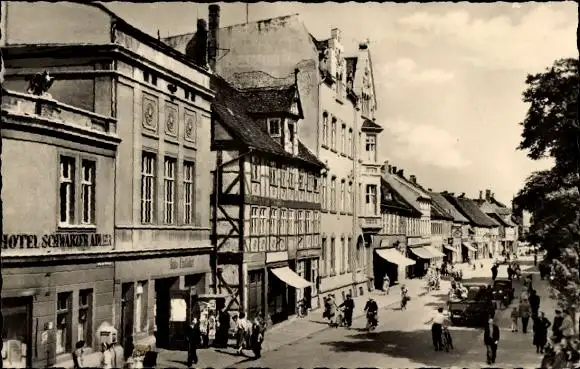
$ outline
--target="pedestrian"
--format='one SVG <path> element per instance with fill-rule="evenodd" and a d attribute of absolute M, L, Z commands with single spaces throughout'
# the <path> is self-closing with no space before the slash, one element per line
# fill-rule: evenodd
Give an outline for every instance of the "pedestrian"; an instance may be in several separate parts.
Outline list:
<path fill-rule="evenodd" d="M 562 336 L 568 340 L 572 339 L 574 336 L 574 324 L 571 317 L 568 309 L 565 309 L 564 312 L 562 324 L 560 329 L 561 329 Z"/>
<path fill-rule="evenodd" d="M 510 316 L 511 316 L 511 332 L 518 332 L 518 321 L 520 316 L 519 315 L 518 307 L 516 307 L 514 306 Z"/>
<path fill-rule="evenodd" d="M 521 317 L 522 323 L 522 331 L 525 335 L 527 333 L 527 329 L 531 312 L 531 308 L 528 300 L 526 299 L 520 299 L 519 308 L 519 316 Z"/>
<path fill-rule="evenodd" d="M 552 328 L 553 335 L 556 341 L 558 341 L 563 337 L 561 328 L 564 318 L 561 311 L 559 310 L 555 310 L 555 316 L 553 321 Z"/>
<path fill-rule="evenodd" d="M 74 369 L 84 368 L 84 351 L 85 341 L 81 340 L 82 341 L 78 341 L 75 345 L 75 349 L 72 354 Z"/>
<path fill-rule="evenodd" d="M 492 276 L 492 280 L 496 281 L 494 280 L 497 278 L 498 272 L 498 268 L 497 264 L 494 263 L 492 267 L 491 268 Z"/>
<path fill-rule="evenodd" d="M 112 360 L 113 368 L 124 368 L 125 364 L 125 359 L 124 350 L 122 346 L 117 342 L 116 336 L 113 336 L 113 341 L 109 347 L 111 351 Z"/>
<path fill-rule="evenodd" d="M 337 305 L 334 296 L 334 294 L 329 294 L 327 301 L 328 313 L 329 324 L 332 326 L 337 326 L 336 317 L 337 309 Z"/>
<path fill-rule="evenodd" d="M 485 328 L 484 333 L 484 343 L 486 347 L 487 359 L 487 364 L 490 365 L 495 363 L 497 352 L 498 344 L 500 337 L 500 333 L 499 328 L 494 322 L 493 318 L 490 318 Z"/>
<path fill-rule="evenodd" d="M 251 337 L 251 347 L 256 359 L 260 358 L 261 356 L 262 344 L 264 340 L 264 328 L 263 323 L 260 318 L 256 316 L 253 321 Z"/>
<path fill-rule="evenodd" d="M 339 307 L 344 307 L 344 321 L 346 326 L 350 328 L 352 324 L 353 310 L 354 312 L 355 307 L 355 303 L 350 294 L 347 294 L 346 299 L 341 303 Z"/>
<path fill-rule="evenodd" d="M 383 280 L 383 284 L 382 289 L 385 294 L 389 294 L 390 286 L 390 279 L 388 275 L 386 273 Z"/>
<path fill-rule="evenodd" d="M 218 317 L 218 328 L 216 336 L 216 340 L 214 342 L 214 346 L 220 348 L 226 348 L 228 343 L 228 339 L 231 322 L 231 317 L 229 313 L 223 308 L 219 310 Z"/>
<path fill-rule="evenodd" d="M 442 335 L 443 331 L 442 330 L 443 325 L 445 322 L 446 318 L 443 313 L 444 309 L 439 307 L 434 315 L 426 324 L 432 323 L 431 327 L 432 339 L 435 351 L 439 351 L 443 350 Z"/>
<path fill-rule="evenodd" d="M 238 351 L 237 349 L 238 354 L 242 354 L 243 350 L 249 347 L 249 341 L 251 330 L 251 326 L 246 317 L 245 313 L 241 312 L 239 316 L 236 323 L 238 342 Z"/>
<path fill-rule="evenodd" d="M 513 279 L 513 274 L 514 272 L 511 266 L 512 265 L 508 265 L 507 270 L 508 278 L 511 282 Z"/>
<path fill-rule="evenodd" d="M 197 364 L 198 362 L 197 350 L 202 340 L 200 327 L 197 318 L 193 318 L 187 328 L 186 336 L 188 345 L 187 354 L 187 367 L 190 368 L 193 364 Z"/>
<path fill-rule="evenodd" d="M 104 369 L 112 369 L 113 367 L 113 359 L 112 352 L 109 348 L 110 344 L 103 342 L 101 345 L 102 358 L 101 359 L 101 368 Z"/>
<path fill-rule="evenodd" d="M 538 295 L 536 290 L 532 289 L 530 293 L 529 299 L 529 303 L 530 303 L 532 317 L 536 317 L 538 314 L 539 309 L 540 305 L 540 298 Z"/>
<path fill-rule="evenodd" d="M 545 345 L 547 344 L 548 329 L 551 325 L 550 321 L 546 318 L 544 313 L 542 312 L 538 315 L 534 316 L 533 329 L 533 343 L 536 348 L 536 353 L 543 353 Z"/>

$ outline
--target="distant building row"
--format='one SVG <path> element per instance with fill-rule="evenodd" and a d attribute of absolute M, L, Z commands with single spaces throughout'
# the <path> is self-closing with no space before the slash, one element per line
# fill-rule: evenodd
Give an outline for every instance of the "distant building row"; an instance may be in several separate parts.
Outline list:
<path fill-rule="evenodd" d="M 339 30 L 333 28 L 329 40 L 315 40 L 295 15 L 220 29 L 218 6 L 209 5 L 209 23 L 199 19 L 197 33 L 158 40 L 131 26 L 99 4 L 4 2 L 2 29 L 6 76 L 2 110 L 4 233 L 2 243 L 3 269 L 2 303 L 7 367 L 69 365 L 74 344 L 83 339 L 90 348 L 98 349 L 97 327 L 108 321 L 119 329 L 121 344 L 146 343 L 168 348 L 183 348 L 186 321 L 201 314 L 199 301 L 212 301 L 231 312 L 264 313 L 274 324 L 295 314 L 298 301 L 303 299 L 315 310 L 327 293 L 363 295 L 382 285 L 385 274 L 394 282 L 421 276 L 432 262 L 463 262 L 514 249 L 518 235 L 509 210 L 487 190 L 476 199 L 433 192 L 377 156 L 381 126 L 375 120 L 377 105 L 369 44 L 361 43 L 352 55 L 346 58 Z M 26 93 L 30 78 L 44 70 L 57 79 L 47 95 L 38 96 Z M 16 26 L 34 18 L 34 27 Z M 61 20 L 66 9 L 67 23 Z"/>

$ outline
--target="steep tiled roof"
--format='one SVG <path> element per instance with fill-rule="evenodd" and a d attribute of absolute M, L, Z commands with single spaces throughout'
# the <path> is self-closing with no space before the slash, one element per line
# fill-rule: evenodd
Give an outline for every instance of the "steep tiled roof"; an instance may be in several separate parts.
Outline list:
<path fill-rule="evenodd" d="M 382 177 L 385 182 L 395 191 L 415 210 L 420 213 L 422 213 L 421 208 L 419 202 L 419 198 L 424 197 L 427 201 L 429 198 L 422 195 L 420 191 L 412 186 L 405 180 L 399 177 L 398 175 L 390 173 L 384 173 Z"/>
<path fill-rule="evenodd" d="M 443 208 L 439 206 L 437 202 L 433 201 L 431 203 L 431 218 L 434 219 L 440 219 L 449 220 L 453 221 L 454 220 L 452 216 L 446 212 Z"/>
<path fill-rule="evenodd" d="M 435 203 L 441 208 L 448 214 L 452 217 L 455 222 L 464 223 L 469 223 L 469 220 L 458 211 L 456 207 L 449 202 L 442 194 L 435 192 L 429 192 L 433 203 Z"/>
<path fill-rule="evenodd" d="M 211 87 L 216 92 L 216 96 L 212 104 L 212 109 L 219 118 L 222 123 L 242 142 L 256 150 L 288 158 L 294 158 L 291 154 L 286 152 L 282 146 L 277 142 L 273 140 L 247 112 L 248 103 L 240 91 L 234 88 L 226 82 L 223 78 L 213 75 L 211 82 Z M 299 141 L 299 150 L 296 159 L 321 167 L 326 166 Z"/>
<path fill-rule="evenodd" d="M 390 199 L 386 198 L 386 196 L 382 196 L 381 201 L 381 206 L 382 212 L 384 208 L 396 211 L 400 211 L 411 216 L 420 217 L 421 213 L 413 208 L 410 204 L 405 201 L 401 194 L 396 191 L 383 177 L 380 184 L 385 187 L 392 195 Z M 381 194 L 384 195 L 386 191 L 381 191 Z"/>
<path fill-rule="evenodd" d="M 458 210 L 462 212 L 462 214 L 477 226 L 484 227 L 494 227 L 499 225 L 498 223 L 489 217 L 481 211 L 479 207 L 475 202 L 470 199 L 463 197 L 455 197 L 448 194 L 444 194 L 444 197 L 450 202 L 456 206 Z"/>
<path fill-rule="evenodd" d="M 257 88 L 241 90 L 240 92 L 243 96 L 248 104 L 246 108 L 249 113 L 276 113 L 289 112 L 296 95 L 296 88 L 294 84 L 293 85 L 276 88 Z"/>
<path fill-rule="evenodd" d="M 375 131 L 382 131 L 383 129 L 381 126 L 372 121 L 366 118 L 361 127 L 361 130 L 366 131 L 364 130 Z"/>

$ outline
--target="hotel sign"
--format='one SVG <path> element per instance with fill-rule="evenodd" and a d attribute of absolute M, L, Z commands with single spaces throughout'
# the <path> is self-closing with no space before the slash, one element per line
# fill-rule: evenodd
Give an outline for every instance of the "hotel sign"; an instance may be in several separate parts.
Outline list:
<path fill-rule="evenodd" d="M 90 234 L 68 233 L 59 233 L 55 234 L 38 235 L 30 234 L 15 234 L 17 235 L 5 234 L 2 237 L 2 250 L 23 249 L 56 248 L 82 248 L 101 247 L 112 246 L 113 242 L 113 237 L 109 234 Z"/>

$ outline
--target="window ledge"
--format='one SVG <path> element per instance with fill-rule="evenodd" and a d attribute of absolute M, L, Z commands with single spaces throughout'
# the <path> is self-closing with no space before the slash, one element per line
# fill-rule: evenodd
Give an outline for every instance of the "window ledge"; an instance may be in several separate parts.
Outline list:
<path fill-rule="evenodd" d="M 259 179 L 252 179 L 251 182 L 254 183 L 258 183 L 259 185 L 260 181 Z"/>
<path fill-rule="evenodd" d="M 353 156 L 352 155 L 348 155 L 347 157 L 352 160 L 354 160 Z"/>
<path fill-rule="evenodd" d="M 70 224 L 72 225 L 66 224 L 59 224 L 58 227 L 57 232 L 96 232 L 98 226 L 94 225 L 90 225 Z"/>
<path fill-rule="evenodd" d="M 336 149 L 332 148 L 329 150 L 331 151 L 338 154 L 338 151 Z"/>
<path fill-rule="evenodd" d="M 326 144 L 322 144 L 321 147 L 329 150 L 330 149 L 328 145 Z"/>
<path fill-rule="evenodd" d="M 329 213 L 329 210 L 323 209 L 320 211 L 323 213 Z"/>
<path fill-rule="evenodd" d="M 340 153 L 341 156 L 346 157 L 347 157 L 347 155 L 343 153 Z"/>
<path fill-rule="evenodd" d="M 327 211 L 332 214 L 337 214 L 337 211 L 331 210 Z"/>

